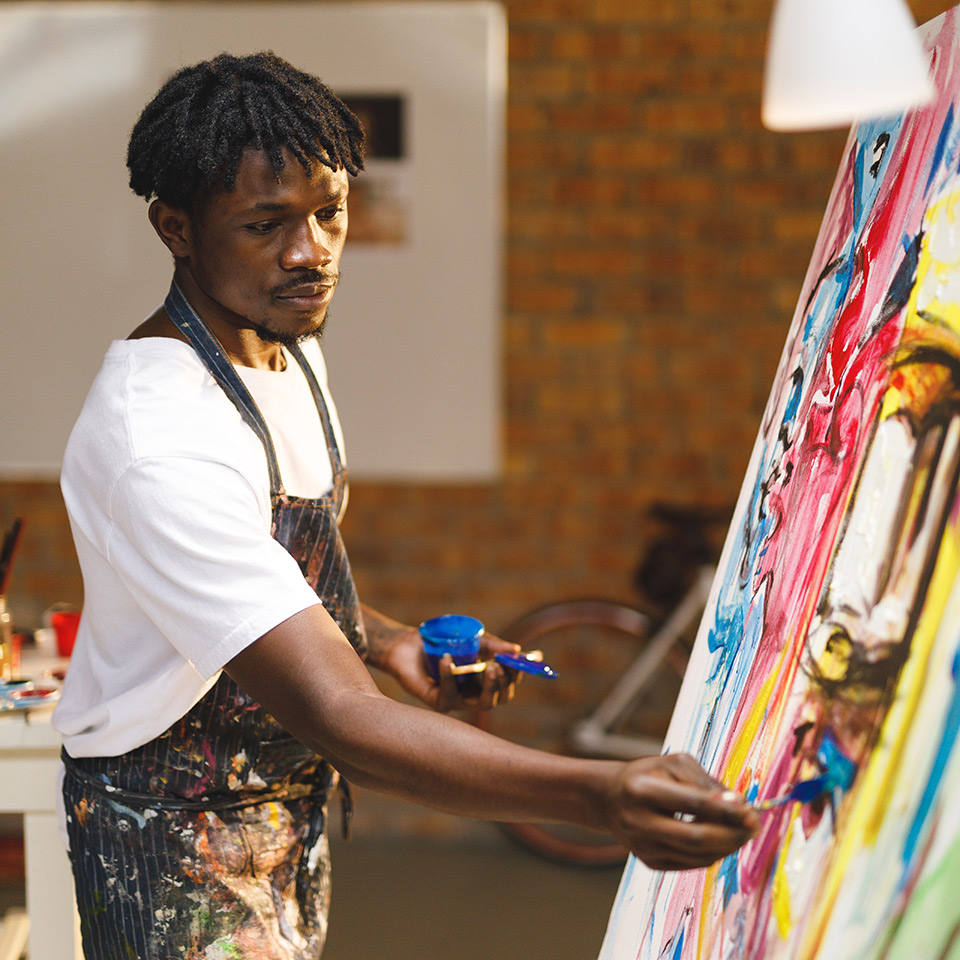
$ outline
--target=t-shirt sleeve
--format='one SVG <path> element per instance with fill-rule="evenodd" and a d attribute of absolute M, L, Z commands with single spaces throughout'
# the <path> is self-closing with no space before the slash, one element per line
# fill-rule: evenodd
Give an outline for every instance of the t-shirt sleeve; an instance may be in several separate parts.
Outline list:
<path fill-rule="evenodd" d="M 140 459 L 120 477 L 110 497 L 111 529 L 106 544 L 108 559 L 137 603 L 180 654 L 205 678 L 212 676 L 245 647 L 283 621 L 320 600 L 305 581 L 295 560 L 270 535 L 269 507 L 240 472 L 222 463 L 183 457 Z"/>

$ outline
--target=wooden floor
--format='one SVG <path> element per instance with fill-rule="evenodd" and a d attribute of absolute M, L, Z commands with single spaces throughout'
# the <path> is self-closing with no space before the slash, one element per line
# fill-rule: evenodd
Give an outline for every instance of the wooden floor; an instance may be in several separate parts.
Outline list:
<path fill-rule="evenodd" d="M 404 840 L 356 840 L 333 843 L 333 896 L 330 932 L 323 960 L 576 960 L 596 960 L 620 876 L 620 869 L 585 869 L 554 864 L 519 849 L 507 841 L 491 826 L 490 842 L 412 842 Z"/>
<path fill-rule="evenodd" d="M 620 869 L 584 869 L 553 864 L 520 849 L 501 837 L 494 826 L 489 826 L 490 836 L 460 840 L 355 839 L 347 842 L 332 840 L 333 896 L 330 933 L 323 960 L 580 960 L 595 960 L 619 880 Z M 0 915 L 24 903 L 23 885 L 10 875 L 0 877 Z"/>

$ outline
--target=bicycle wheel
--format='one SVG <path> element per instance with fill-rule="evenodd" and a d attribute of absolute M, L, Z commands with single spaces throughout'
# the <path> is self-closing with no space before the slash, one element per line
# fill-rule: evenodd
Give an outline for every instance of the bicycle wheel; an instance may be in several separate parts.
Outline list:
<path fill-rule="evenodd" d="M 652 619 L 636 608 L 611 600 L 576 600 L 547 605 L 528 614 L 501 632 L 501 636 L 526 650 L 542 649 L 545 661 L 557 670 L 557 679 L 526 678 L 516 700 L 489 713 L 476 713 L 474 723 L 501 737 L 536 748 L 569 755 L 585 755 L 571 742 L 570 732 L 598 704 L 644 648 L 652 633 Z M 628 852 L 609 835 L 558 824 L 505 823 L 501 827 L 513 839 L 542 856 L 567 863 L 586 866 L 609 866 L 622 864 Z M 655 745 L 664 737 L 685 665 L 671 661 L 673 650 L 644 686 L 645 695 L 625 713 L 616 733 L 636 737 Z"/>

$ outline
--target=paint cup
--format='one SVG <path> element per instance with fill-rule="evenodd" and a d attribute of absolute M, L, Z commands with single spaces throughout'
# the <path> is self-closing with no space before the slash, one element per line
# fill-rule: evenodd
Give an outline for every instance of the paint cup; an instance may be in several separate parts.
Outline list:
<path fill-rule="evenodd" d="M 449 614 L 436 617 L 425 621 L 419 627 L 428 672 L 435 680 L 439 680 L 439 663 L 444 655 L 450 654 L 455 665 L 463 665 L 475 663 L 479 660 L 480 640 L 484 632 L 484 625 L 480 620 L 468 616 Z M 458 685 L 470 681 L 471 676 L 457 678 Z"/>
<path fill-rule="evenodd" d="M 65 658 L 71 655 L 74 645 L 81 615 L 79 610 L 57 610 L 49 614 L 50 625 L 56 634 L 57 652 L 59 656 Z"/>

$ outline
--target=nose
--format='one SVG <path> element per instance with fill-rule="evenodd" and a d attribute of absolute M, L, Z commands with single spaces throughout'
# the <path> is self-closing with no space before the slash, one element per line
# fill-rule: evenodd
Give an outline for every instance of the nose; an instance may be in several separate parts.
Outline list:
<path fill-rule="evenodd" d="M 281 265 L 284 270 L 291 270 L 322 267 L 330 263 L 334 256 L 331 244 L 320 222 L 311 217 L 292 232 L 281 254 Z"/>

